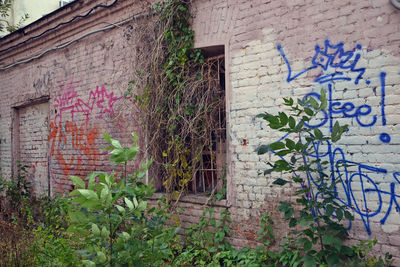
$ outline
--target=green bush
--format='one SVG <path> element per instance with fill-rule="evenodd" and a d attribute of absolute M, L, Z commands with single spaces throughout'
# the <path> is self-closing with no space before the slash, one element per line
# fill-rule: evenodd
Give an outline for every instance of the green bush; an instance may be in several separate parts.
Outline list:
<path fill-rule="evenodd" d="M 264 175 L 276 172 L 289 174 L 290 180 L 279 178 L 274 181 L 275 185 L 283 186 L 288 183 L 298 184 L 297 191 L 293 193 L 296 197 L 297 209 L 291 202 L 280 202 L 278 210 L 282 212 L 291 229 L 290 233 L 279 253 L 281 263 L 286 266 L 303 266 L 307 267 L 318 266 L 389 266 L 391 256 L 386 254 L 385 259 L 370 257 L 366 257 L 366 253 L 372 246 L 371 241 L 367 247 L 364 242 L 358 246 L 347 246 L 344 241 L 349 235 L 342 223 L 342 219 L 354 220 L 353 216 L 346 208 L 351 208 L 336 202 L 334 189 L 338 181 L 330 183 L 324 182 L 334 180 L 329 169 L 331 162 L 318 160 L 309 156 L 317 154 L 315 150 L 315 144 L 324 141 L 337 142 L 347 130 L 347 126 L 340 126 L 338 122 L 335 123 L 330 136 L 324 136 L 320 129 L 308 127 L 304 124 L 316 118 L 317 114 L 328 106 L 325 91 L 321 90 L 319 101 L 311 97 L 295 102 L 292 98 L 284 99 L 284 105 L 288 107 L 289 112 L 280 112 L 276 115 L 265 113 L 256 116 L 267 121 L 271 129 L 287 133 L 286 138 L 268 145 L 262 145 L 256 150 L 259 155 L 264 154 L 270 151 L 281 158 L 272 163 L 267 163 L 272 167 L 264 171 Z M 311 173 L 315 177 L 320 177 L 314 182 L 324 185 L 316 188 L 311 178 Z M 318 191 L 319 199 L 314 196 Z"/>
<path fill-rule="evenodd" d="M 87 183 L 77 176 L 71 176 L 72 181 L 76 188 L 70 195 L 72 197 L 69 213 L 71 224 L 68 230 L 80 237 L 81 250 L 77 251 L 82 260 L 82 264 L 86 266 L 159 266 L 170 260 L 173 256 L 173 246 L 176 242 L 176 234 L 180 228 L 165 227 L 166 215 L 164 209 L 158 209 L 149 207 L 147 200 L 155 191 L 151 182 L 147 185 L 142 181 L 151 162 L 149 161 L 133 174 L 124 173 L 124 177 L 116 173 L 96 172 L 89 174 L 86 178 Z M 125 148 L 116 140 L 107 135 L 104 136 L 111 145 L 105 149 L 110 150 L 110 161 L 124 165 L 126 170 L 127 162 L 135 157 L 138 150 L 136 143 L 137 137 L 133 133 L 134 143 L 130 148 Z"/>

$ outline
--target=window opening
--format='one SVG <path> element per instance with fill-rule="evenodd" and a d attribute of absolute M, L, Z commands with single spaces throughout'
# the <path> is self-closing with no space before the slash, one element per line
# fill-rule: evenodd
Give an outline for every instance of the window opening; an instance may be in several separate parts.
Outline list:
<path fill-rule="evenodd" d="M 226 159 L 226 127 L 225 70 L 224 46 L 216 46 L 203 49 L 206 57 L 201 73 L 202 77 L 203 85 L 199 86 L 199 90 L 203 90 L 202 97 L 207 98 L 211 104 L 207 120 L 213 122 L 211 131 L 204 131 L 208 133 L 207 142 L 200 155 L 198 151 L 198 137 L 193 135 L 185 138 L 184 143 L 188 145 L 189 155 L 191 154 L 191 159 L 187 159 L 189 165 L 193 163 L 192 169 L 191 178 L 186 185 L 186 193 L 193 194 L 200 194 L 208 195 L 216 191 L 222 190 L 224 186 Z M 165 167 L 158 164 L 153 164 L 150 175 L 154 175 L 160 177 L 167 177 L 168 173 L 164 173 Z M 166 183 L 168 178 L 163 178 L 154 182 L 158 192 L 166 192 Z M 177 184 L 174 190 L 180 190 Z M 179 169 L 175 171 L 183 171 Z"/>
<path fill-rule="evenodd" d="M 225 93 L 225 65 L 224 54 L 207 58 L 206 59 L 206 70 L 203 71 L 203 79 L 208 82 L 208 87 L 213 87 L 212 94 L 213 101 L 216 101 L 217 105 L 209 116 L 213 116 L 213 117 L 217 124 L 214 129 L 210 132 L 209 140 L 211 140 L 210 146 L 202 153 L 198 168 L 194 168 L 193 179 L 189 187 L 189 192 L 196 194 L 201 193 L 210 193 L 215 190 L 220 190 L 223 186 L 223 180 L 225 177 L 226 153 L 226 126 Z"/>

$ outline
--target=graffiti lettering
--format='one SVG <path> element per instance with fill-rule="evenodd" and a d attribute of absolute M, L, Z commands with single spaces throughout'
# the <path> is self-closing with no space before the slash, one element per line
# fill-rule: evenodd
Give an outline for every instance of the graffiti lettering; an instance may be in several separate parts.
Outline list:
<path fill-rule="evenodd" d="M 311 181 L 316 189 L 329 185 L 334 185 L 335 200 L 349 208 L 361 219 L 368 234 L 371 234 L 370 218 L 378 218 L 381 224 L 385 224 L 390 215 L 394 211 L 400 212 L 400 172 L 395 172 L 389 175 L 389 170 L 347 160 L 343 150 L 339 147 L 334 148 L 329 141 L 310 144 L 314 147 L 313 153 L 308 155 L 310 159 L 318 163 L 325 161 L 330 162 L 329 170 L 332 178 L 328 181 L 322 178 L 322 174 L 308 173 Z M 379 72 L 379 83 L 381 100 L 378 109 L 374 110 L 369 104 L 357 105 L 353 103 L 334 100 L 332 96 L 334 85 L 337 81 L 352 82 L 357 85 L 363 77 L 366 69 L 357 65 L 360 59 L 361 45 L 357 45 L 354 51 L 345 51 L 341 42 L 333 46 L 329 40 L 325 40 L 325 48 L 315 45 L 315 53 L 310 66 L 293 75 L 290 63 L 280 45 L 277 48 L 283 58 L 288 70 L 287 83 L 292 81 L 310 70 L 320 68 L 321 74 L 313 82 L 327 87 L 328 95 L 328 108 L 321 111 L 316 122 L 304 123 L 309 128 L 329 126 L 331 133 L 332 131 L 334 117 L 351 118 L 361 127 L 371 127 L 376 125 L 380 122 L 382 126 L 386 126 L 385 102 L 386 72 Z M 388 133 L 380 133 L 379 140 L 384 143 L 388 143 L 392 140 Z M 310 92 L 305 97 L 312 97 L 319 99 L 320 95 L 314 92 Z M 288 134 L 277 140 L 280 141 L 285 140 Z M 322 197 L 318 191 L 314 197 Z M 370 80 L 365 80 L 366 85 L 370 84 Z M 353 73 L 357 74 L 355 78 L 351 78 Z M 347 228 L 351 229 L 351 220 Z M 317 166 L 322 170 L 323 166 Z"/>
<path fill-rule="evenodd" d="M 62 118 L 63 114 L 69 112 L 71 117 L 71 121 L 74 122 L 74 116 L 76 113 L 80 113 L 84 115 L 87 123 L 89 122 L 90 116 L 95 108 L 99 109 L 97 118 L 101 118 L 105 113 L 114 114 L 113 104 L 123 97 L 115 97 L 113 92 L 109 93 L 108 94 L 104 86 L 101 87 L 97 86 L 95 91 L 90 91 L 89 96 L 87 101 L 83 100 L 82 98 L 78 98 L 76 93 L 72 90 L 68 91 L 61 97 L 56 100 L 55 108 L 59 108 L 58 114 L 55 117 L 55 124 L 62 122 Z"/>
<path fill-rule="evenodd" d="M 358 44 L 356 47 L 355 51 L 345 51 L 343 47 L 345 45 L 341 42 L 335 45 L 332 45 L 329 40 L 326 40 L 324 50 L 318 45 L 315 46 L 315 53 L 311 61 L 311 66 L 310 66 L 296 74 L 292 74 L 292 71 L 290 63 L 285 54 L 281 45 L 278 45 L 278 50 L 283 58 L 288 68 L 287 82 L 290 82 L 295 79 L 313 69 L 321 68 L 324 73 L 330 68 L 336 71 L 333 73 L 323 74 L 315 79 L 315 81 L 321 84 L 339 80 L 349 81 L 353 80 L 345 75 L 347 72 L 356 73 L 358 77 L 353 81 L 357 85 L 365 72 L 365 68 L 361 67 L 357 67 L 357 65 L 361 56 L 359 52 L 362 48 L 362 46 Z M 367 81 L 365 82 L 368 84 L 371 82 Z"/>
<path fill-rule="evenodd" d="M 333 101 L 332 96 L 332 84 L 336 81 L 353 81 L 349 75 L 356 72 L 357 76 L 353 82 L 357 85 L 367 69 L 357 66 L 361 56 L 359 52 L 362 48 L 361 45 L 357 45 L 354 51 L 345 51 L 342 42 L 336 45 L 332 45 L 329 40 L 325 40 L 325 49 L 321 49 L 319 45 L 315 45 L 315 54 L 312 60 L 311 66 L 293 75 L 290 63 L 280 44 L 277 48 L 284 60 L 288 70 L 287 82 L 290 82 L 307 72 L 313 69 L 320 68 L 322 73 L 313 81 L 319 84 L 328 84 L 329 102 L 328 110 L 322 111 L 322 121 L 314 125 L 309 124 L 310 127 L 319 127 L 323 126 L 329 121 L 330 130 L 332 130 L 334 114 L 340 115 L 345 118 L 354 118 L 357 124 L 362 127 L 370 127 L 376 125 L 378 114 L 382 119 L 382 126 L 386 126 L 385 100 L 386 72 L 381 72 L 379 76 L 381 96 L 380 109 L 375 115 L 372 115 L 373 110 L 371 106 L 365 104 L 357 107 L 351 102 L 347 102 L 343 103 L 339 101 Z M 390 135 L 386 133 L 381 133 L 379 137 L 380 141 L 384 143 L 389 143 L 391 139 Z M 304 97 L 313 96 L 319 99 L 319 94 L 312 92 Z M 366 84 L 370 84 L 370 80 L 366 80 Z"/>
<path fill-rule="evenodd" d="M 95 128 L 88 128 L 84 125 L 79 126 L 72 122 L 68 121 L 64 124 L 60 123 L 57 125 L 51 122 L 50 127 L 51 129 L 48 141 L 51 142 L 50 149 L 51 155 L 55 157 L 60 167 L 65 175 L 69 175 L 72 169 L 76 172 L 81 171 L 83 160 L 85 161 L 85 165 L 94 165 L 99 156 L 99 152 L 95 143 L 98 137 L 98 130 Z M 68 157 L 67 153 L 64 153 L 69 150 L 75 151 Z"/>
<path fill-rule="evenodd" d="M 37 91 L 41 89 L 44 85 L 45 88 L 50 88 L 52 85 L 52 75 L 55 73 L 48 71 L 42 76 L 43 77 L 38 79 L 33 82 L 33 86 Z"/>

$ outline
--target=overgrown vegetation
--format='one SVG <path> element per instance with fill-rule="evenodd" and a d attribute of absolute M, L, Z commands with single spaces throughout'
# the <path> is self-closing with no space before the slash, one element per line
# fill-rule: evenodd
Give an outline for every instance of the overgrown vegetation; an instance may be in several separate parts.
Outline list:
<path fill-rule="evenodd" d="M 7 266 L 390 266 L 390 256 L 386 255 L 384 259 L 367 256 L 374 242 L 362 242 L 357 246 L 346 246 L 343 242 L 347 233 L 340 221 L 343 215 L 351 219 L 351 215 L 331 199 L 329 190 L 324 191 L 325 203 L 306 196 L 312 192 L 310 187 L 297 191 L 298 201 L 304 208 L 297 210 L 288 203 L 281 202 L 279 210 L 283 212 L 291 227 L 297 227 L 286 240 L 279 251 L 274 250 L 273 221 L 267 213 L 261 216 L 258 234 L 259 246 L 255 248 L 234 249 L 228 241 L 231 220 L 229 210 L 225 209 L 216 214 L 212 206 L 205 209 L 198 223 L 191 226 L 185 231 L 183 240 L 179 234 L 180 227 L 168 221 L 172 216 L 164 198 L 160 200 L 152 206 L 147 201 L 155 191 L 153 185 L 144 183 L 145 174 L 150 164 L 150 161 L 134 172 L 122 174 L 114 172 L 109 173 L 97 171 L 88 175 L 85 180 L 75 176 L 70 177 L 76 189 L 66 198 L 59 197 L 52 199 L 46 197 L 34 200 L 32 195 L 25 197 L 30 199 L 25 206 L 15 211 L 15 215 L 10 216 L 2 210 L 0 228 L 2 236 L 0 247 L 1 264 Z M 109 150 L 111 162 L 124 164 L 135 157 L 138 150 L 136 135 L 132 147 L 122 147 L 119 141 L 105 135 L 106 140 L 110 142 Z M 273 171 L 291 171 L 295 169 L 292 165 L 274 162 Z M 262 116 L 273 123 L 278 122 L 283 128 L 285 119 L 271 120 L 274 115 L 264 114 Z M 258 154 L 278 146 L 282 146 L 276 142 L 266 147 L 260 147 Z M 300 143 L 295 153 L 306 153 L 306 144 Z M 311 167 L 297 167 L 296 170 L 301 172 L 314 171 Z M 283 185 L 286 181 L 280 178 L 275 183 Z M 293 128 L 300 134 L 299 124 Z M 317 208 L 325 213 L 313 213 Z M 297 175 L 292 178 L 296 180 L 302 179 Z M 6 183 L 6 193 L 8 186 L 16 186 Z M 334 211 L 336 217 L 332 217 Z"/>
<path fill-rule="evenodd" d="M 290 180 L 279 178 L 275 180 L 274 184 L 282 186 L 288 183 L 297 184 L 295 193 L 297 209 L 291 202 L 280 202 L 278 210 L 282 212 L 291 229 L 289 236 L 285 240 L 279 254 L 279 261 L 286 266 L 390 266 L 391 255 L 386 254 L 384 258 L 367 257 L 366 254 L 375 242 L 371 241 L 366 246 L 364 241 L 358 246 L 347 246 L 345 243 L 348 233 L 342 222 L 343 219 L 354 220 L 349 207 L 336 202 L 335 186 L 340 182 L 335 180 L 329 168 L 332 162 L 320 160 L 312 156 L 317 155 L 317 147 L 323 142 L 337 142 L 347 130 L 347 125 L 341 127 L 337 121 L 333 127 L 330 136 L 325 136 L 320 129 L 308 127 L 306 123 L 314 119 L 319 112 L 327 108 L 327 102 L 325 91 L 321 90 L 319 100 L 311 97 L 296 102 L 291 98 L 284 99 L 284 104 L 290 112 L 280 112 L 276 115 L 264 113 L 257 116 L 266 120 L 272 130 L 278 130 L 287 134 L 285 139 L 268 145 L 262 145 L 256 150 L 259 155 L 272 151 L 278 158 L 274 163 L 267 163 L 272 167 L 264 171 L 264 175 L 274 172 L 288 174 Z"/>
<path fill-rule="evenodd" d="M 210 148 L 211 126 L 214 122 L 213 112 L 221 103 L 213 97 L 214 86 L 207 82 L 213 77 L 204 76 L 203 69 L 205 62 L 201 52 L 193 49 L 193 32 L 190 28 L 189 1 L 170 0 L 157 4 L 153 10 L 160 16 L 153 26 L 155 35 L 139 32 L 139 36 L 148 40 L 137 51 L 137 61 L 146 56 L 152 60 L 142 60 L 143 72 L 138 73 L 130 85 L 143 93 L 139 95 L 129 95 L 132 89 L 127 93 L 142 110 L 147 133 L 148 155 L 152 156 L 158 174 L 166 177 L 163 183 L 168 197 L 150 205 L 149 199 L 156 190 L 151 183 L 145 181 L 152 160 L 143 163 L 139 169 L 129 174 L 126 166 L 139 152 L 138 137 L 133 134 L 133 144 L 129 147 L 124 147 L 109 135 L 103 135 L 110 145 L 104 149 L 109 151 L 110 162 L 124 166 L 122 173 L 97 171 L 90 174 L 85 178 L 70 176 L 75 188 L 68 197 L 46 197 L 36 198 L 31 194 L 25 167 L 21 163 L 17 177 L 0 181 L 2 195 L 0 225 L 0 266 L 11 266 L 322 266 L 390 266 L 390 255 L 386 254 L 384 258 L 370 256 L 369 251 L 376 241 L 363 241 L 357 246 L 347 246 L 345 241 L 348 234 L 342 223 L 343 218 L 354 220 L 348 207 L 336 203 L 333 190 L 334 183 L 329 186 L 315 188 L 310 175 L 322 180 L 331 178 L 325 166 L 331 162 L 321 162 L 312 158 L 316 142 L 327 141 L 337 142 L 348 127 L 335 124 L 331 136 L 324 136 L 321 129 L 305 127 L 304 123 L 315 118 L 317 113 L 326 108 L 327 103 L 324 90 L 318 101 L 311 97 L 303 100 L 283 99 L 289 111 L 274 115 L 266 113 L 257 116 L 267 121 L 272 131 L 278 130 L 289 134 L 284 140 L 258 147 L 257 154 L 273 153 L 282 158 L 270 163 L 271 169 L 265 170 L 265 174 L 277 173 L 276 186 L 282 186 L 290 182 L 295 190 L 296 203 L 281 202 L 279 207 L 291 230 L 283 245 L 276 242 L 273 231 L 273 220 L 269 214 L 262 214 L 258 234 L 259 247 L 253 248 L 234 249 L 229 242 L 231 218 L 229 208 L 217 213 L 212 206 L 212 201 L 223 198 L 224 191 L 214 194 L 211 198 L 211 205 L 206 207 L 198 223 L 191 226 L 185 231 L 172 222 L 171 200 L 184 194 L 192 178 L 202 151 Z M 318 190 L 319 198 L 314 197 Z"/>
<path fill-rule="evenodd" d="M 136 66 L 138 70 L 135 74 L 127 93 L 127 97 L 131 97 L 139 107 L 142 125 L 146 133 L 146 140 L 147 152 L 153 159 L 152 172 L 162 179 L 162 184 L 157 186 L 167 193 L 167 201 L 177 200 L 187 192 L 188 187 L 199 168 L 199 163 L 204 151 L 208 152 L 214 160 L 215 152 L 212 148 L 212 142 L 215 129 L 218 125 L 218 108 L 226 102 L 216 93 L 219 86 L 219 80 L 218 73 L 206 71 L 210 63 L 205 61 L 202 51 L 198 49 L 193 49 L 194 41 L 194 33 L 190 26 L 190 0 L 169 0 L 156 3 L 152 10 L 156 14 L 154 23 L 139 24 L 136 30 L 137 44 L 135 58 Z M 134 95 L 135 90 L 140 93 Z"/>

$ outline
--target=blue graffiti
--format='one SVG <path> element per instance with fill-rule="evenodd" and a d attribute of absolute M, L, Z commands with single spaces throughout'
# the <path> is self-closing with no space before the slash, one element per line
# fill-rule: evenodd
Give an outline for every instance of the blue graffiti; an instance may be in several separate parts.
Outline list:
<path fill-rule="evenodd" d="M 304 163 L 309 165 L 311 161 L 317 162 L 318 173 L 307 171 L 309 179 L 307 185 L 303 183 L 301 187 L 305 188 L 313 186 L 318 190 L 314 196 L 317 201 L 319 197 L 323 197 L 318 189 L 324 187 L 333 186 L 333 193 L 337 202 L 355 213 L 361 219 L 368 234 L 371 234 L 370 222 L 372 218 L 380 215 L 384 207 L 383 203 L 390 203 L 386 208 L 384 216 L 379 220 L 383 226 L 394 208 L 400 215 L 400 192 L 396 194 L 396 184 L 400 189 L 400 172 L 395 172 L 391 175 L 395 181 L 390 181 L 390 191 L 380 188 L 382 180 L 390 177 L 386 169 L 376 167 L 347 160 L 345 155 L 342 149 L 338 147 L 333 148 L 332 144 L 328 141 L 311 143 L 314 152 L 307 154 L 310 160 Z M 324 178 L 326 174 L 321 162 L 329 162 L 328 170 L 331 174 L 330 179 Z M 288 133 L 277 141 L 280 142 L 286 139 L 290 133 Z M 348 221 L 347 229 L 350 230 L 352 226 L 352 220 Z M 357 192 L 361 194 L 361 198 L 355 195 Z M 384 201 L 386 197 L 390 197 L 389 201 Z M 317 212 L 321 214 L 321 211 L 313 211 L 314 215 Z M 380 182 L 376 182 L 377 174 Z M 278 156 L 282 159 L 286 161 L 284 157 Z M 306 197 L 311 198 L 310 193 Z M 367 203 L 374 203 L 372 206 Z M 368 201 L 369 198 L 373 200 Z"/>
<path fill-rule="evenodd" d="M 381 224 L 385 224 L 391 213 L 397 211 L 400 215 L 400 171 L 389 174 L 387 169 L 376 167 L 347 160 L 343 150 L 339 147 L 333 147 L 329 141 L 311 143 L 314 152 L 306 156 L 306 164 L 317 161 L 319 173 L 308 173 L 308 182 L 313 184 L 303 184 L 302 187 L 314 187 L 319 189 L 328 186 L 333 186 L 334 196 L 337 202 L 352 211 L 361 219 L 368 234 L 371 234 L 371 219 L 378 217 Z M 385 103 L 386 73 L 381 71 L 379 75 L 381 101 L 380 102 L 380 111 L 374 112 L 371 106 L 365 104 L 357 106 L 353 103 L 334 100 L 332 96 L 334 81 L 346 81 L 358 84 L 367 69 L 357 66 L 361 56 L 360 51 L 362 47 L 358 44 L 353 51 L 345 51 L 342 42 L 334 45 L 326 39 L 324 49 L 317 45 L 315 47 L 315 54 L 311 61 L 311 65 L 297 73 L 292 73 L 291 65 L 281 45 L 276 46 L 283 58 L 288 69 L 287 82 L 290 82 L 311 70 L 321 68 L 321 73 L 313 82 L 326 86 L 327 90 L 328 104 L 327 109 L 320 111 L 317 121 L 305 123 L 309 128 L 328 126 L 332 133 L 334 118 L 352 118 L 360 127 L 371 127 L 376 125 L 380 122 L 382 126 L 386 125 Z M 388 143 L 392 140 L 388 133 L 380 133 L 379 138 L 382 143 Z M 329 179 L 324 178 L 324 168 L 319 162 L 330 162 L 327 168 L 331 175 Z M 310 92 L 304 96 L 320 99 L 320 93 Z M 354 80 L 347 76 L 349 72 L 358 74 Z M 323 197 L 318 189 L 316 193 L 315 198 Z M 278 142 L 285 140 L 289 133 L 279 139 Z M 352 228 L 350 219 L 347 228 Z M 366 85 L 370 84 L 370 80 L 366 80 Z M 312 211 L 321 213 L 324 211 Z"/>
<path fill-rule="evenodd" d="M 296 74 L 292 74 L 291 65 L 285 54 L 281 45 L 278 45 L 277 48 L 284 60 L 289 70 L 287 78 L 287 82 L 290 82 L 305 73 L 313 69 L 320 68 L 324 71 L 327 71 L 329 67 L 335 69 L 335 73 L 324 74 L 316 78 L 315 81 L 321 84 L 339 80 L 350 81 L 351 77 L 346 77 L 344 71 L 349 72 L 347 71 L 353 72 L 358 74 L 354 82 L 357 85 L 365 72 L 365 68 L 361 67 L 356 67 L 361 57 L 360 51 L 362 47 L 359 43 L 356 47 L 355 51 L 345 51 L 343 47 L 344 46 L 343 41 L 335 45 L 332 45 L 329 40 L 325 40 L 325 46 L 322 50 L 319 45 L 315 45 L 315 53 L 311 61 L 311 66 L 310 66 Z M 369 80 L 365 82 L 369 85 Z"/>
<path fill-rule="evenodd" d="M 328 83 L 328 110 L 321 110 L 322 116 L 321 121 L 313 125 L 309 123 L 306 123 L 307 126 L 312 128 L 324 126 L 328 121 L 330 130 L 332 131 L 334 118 L 334 114 L 340 115 L 344 118 L 355 118 L 357 124 L 363 127 L 370 127 L 376 124 L 377 120 L 377 115 L 373 115 L 368 118 L 371 113 L 372 111 L 372 107 L 368 105 L 364 104 L 357 107 L 351 102 L 347 102 L 333 101 L 332 96 L 332 85 Z M 320 100 L 320 94 L 312 92 L 305 95 L 305 97 L 313 97 Z M 386 116 L 383 113 L 382 116 Z M 367 118 L 366 122 L 364 118 Z"/>
<path fill-rule="evenodd" d="M 368 234 L 371 234 L 370 219 L 382 213 L 384 196 L 389 196 L 390 200 L 384 216 L 380 219 L 380 223 L 384 225 L 394 206 L 399 213 L 400 207 L 399 203 L 400 195 L 396 193 L 396 185 L 400 186 L 400 173 L 393 173 L 392 176 L 395 180 L 390 183 L 390 191 L 383 190 L 373 177 L 377 175 L 383 176 L 382 182 L 387 177 L 388 173 L 386 169 L 376 167 L 347 160 L 343 151 L 341 148 L 333 148 L 329 141 L 312 143 L 314 149 L 314 153 L 307 155 L 312 159 L 322 163 L 325 160 L 329 160 L 331 177 L 330 184 L 327 184 L 327 180 L 322 178 L 322 174 L 308 173 L 311 181 L 317 189 L 327 185 L 334 185 L 334 195 L 339 204 L 345 205 L 361 218 Z M 362 198 L 356 197 L 354 192 L 359 192 Z M 348 229 L 351 229 L 351 221 L 349 221 Z M 323 167 L 319 164 L 318 168 L 322 170 Z M 357 170 L 349 171 L 350 167 Z M 315 197 L 318 198 L 319 194 L 318 192 Z M 375 201 L 368 201 L 369 198 Z M 375 203 L 370 206 L 369 203 Z"/>
<path fill-rule="evenodd" d="M 372 115 L 372 107 L 368 105 L 361 105 L 357 107 L 351 102 L 342 103 L 339 101 L 333 101 L 332 96 L 332 92 L 333 82 L 338 80 L 347 81 L 351 81 L 351 77 L 346 77 L 343 71 L 354 72 L 358 74 L 353 83 L 358 84 L 360 79 L 362 78 L 366 70 L 365 68 L 356 66 L 362 56 L 358 51 L 362 49 L 361 45 L 357 45 L 354 51 L 345 51 L 341 42 L 333 46 L 328 39 L 326 40 L 324 50 L 318 45 L 315 46 L 315 54 L 311 61 L 311 66 L 308 67 L 296 74 L 292 74 L 292 70 L 291 65 L 281 45 L 278 45 L 277 48 L 284 60 L 288 70 L 287 82 L 290 82 L 312 69 L 321 68 L 323 73 L 313 81 L 319 84 L 328 84 L 329 102 L 328 110 L 322 111 L 323 118 L 316 125 L 306 124 L 310 127 L 319 127 L 323 126 L 329 121 L 330 130 L 332 131 L 334 114 L 347 118 L 353 118 L 360 127 L 369 127 L 374 126 L 377 122 L 378 118 L 377 114 Z M 381 71 L 379 80 L 381 89 L 380 114 L 382 121 L 382 126 L 386 126 L 385 99 L 386 73 Z M 384 143 L 389 143 L 391 139 L 390 135 L 386 133 L 381 133 L 379 137 L 380 141 Z M 312 96 L 319 99 L 319 94 L 311 92 L 304 97 Z M 330 67 L 335 69 L 335 73 L 327 73 Z M 370 84 L 369 79 L 365 83 Z"/>

